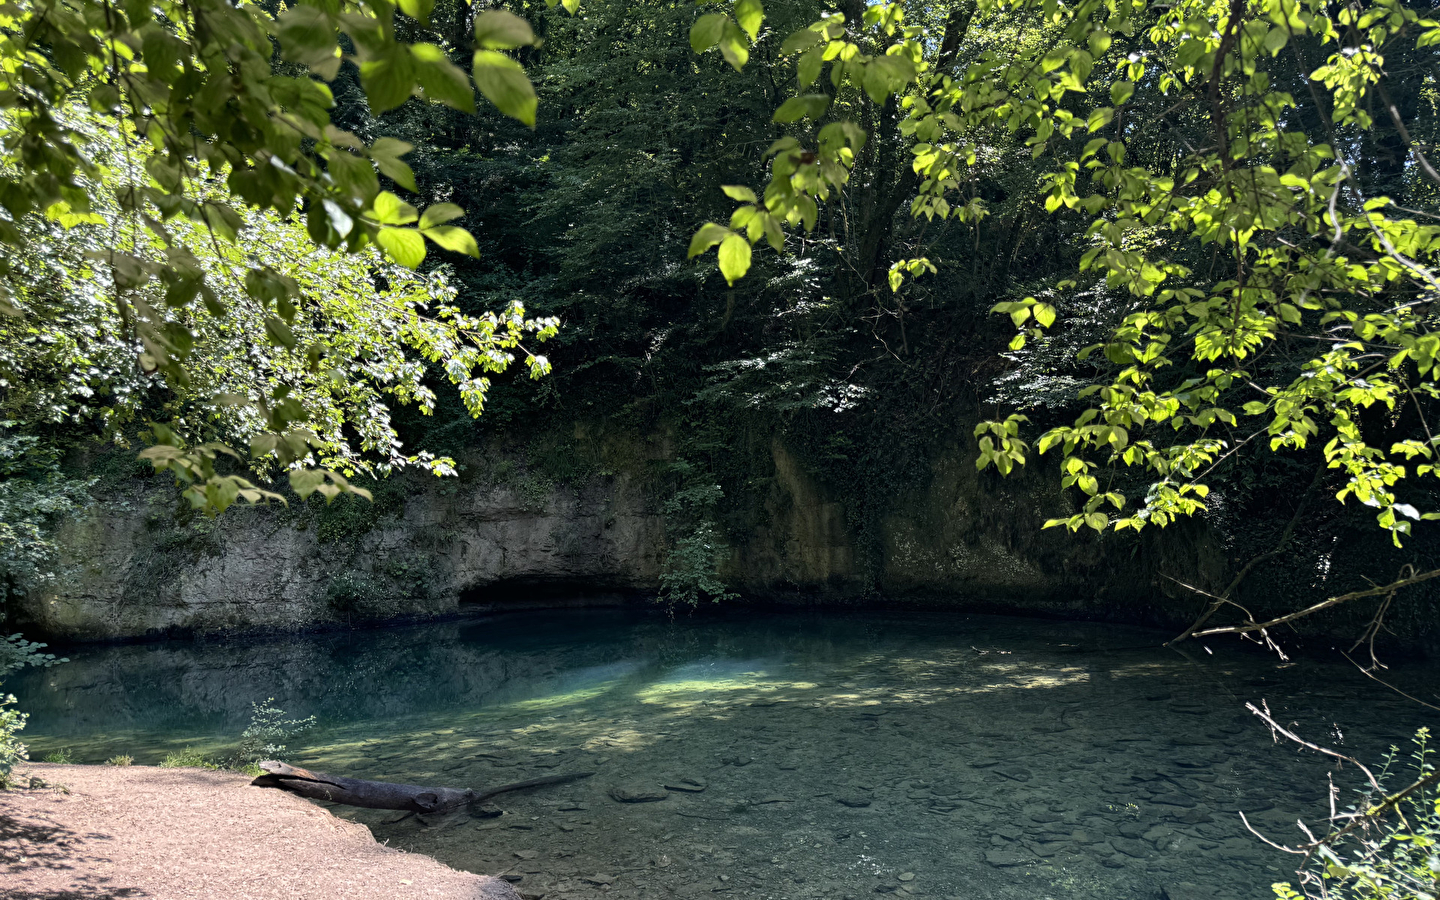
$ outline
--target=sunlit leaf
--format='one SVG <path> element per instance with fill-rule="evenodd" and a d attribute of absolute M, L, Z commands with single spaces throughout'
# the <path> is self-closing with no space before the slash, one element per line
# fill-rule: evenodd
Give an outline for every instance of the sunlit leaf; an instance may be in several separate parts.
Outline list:
<path fill-rule="evenodd" d="M 418 230 L 411 228 L 382 227 L 377 231 L 376 242 L 394 261 L 407 268 L 414 269 L 424 260 L 426 253 L 423 238 Z"/>
<path fill-rule="evenodd" d="M 503 54 L 490 50 L 482 50 L 475 53 L 473 61 L 473 76 L 477 87 L 500 111 L 532 127 L 535 125 L 538 100 L 531 82 L 518 62 Z"/>
<path fill-rule="evenodd" d="M 721 242 L 718 254 L 719 267 L 728 284 L 732 285 L 747 273 L 750 267 L 752 253 L 751 246 L 745 238 L 739 235 L 732 234 Z"/>

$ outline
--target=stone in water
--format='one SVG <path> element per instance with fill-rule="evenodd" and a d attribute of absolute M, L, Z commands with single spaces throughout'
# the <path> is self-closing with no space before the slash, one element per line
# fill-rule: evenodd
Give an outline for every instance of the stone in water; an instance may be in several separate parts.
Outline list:
<path fill-rule="evenodd" d="M 988 864 L 997 867 L 1013 867 L 1025 865 L 1031 862 L 1031 858 L 1014 852 L 999 850 L 986 850 L 985 859 Z"/>
<path fill-rule="evenodd" d="M 643 784 L 618 785 L 610 790 L 610 796 L 618 802 L 627 803 L 637 803 L 663 801 L 669 796 L 667 791 L 660 787 Z"/>

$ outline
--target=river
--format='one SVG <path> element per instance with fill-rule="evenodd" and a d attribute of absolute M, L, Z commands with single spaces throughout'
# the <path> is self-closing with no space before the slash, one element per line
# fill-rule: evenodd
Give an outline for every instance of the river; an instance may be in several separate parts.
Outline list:
<path fill-rule="evenodd" d="M 756 613 L 693 617 L 610 610 L 567 610 L 362 631 L 232 641 L 176 641 L 71 650 L 69 664 L 13 675 L 6 685 L 31 715 L 27 735 L 35 758 L 66 748 L 78 763 L 128 754 L 144 765 L 185 746 L 216 754 L 234 745 L 254 702 L 271 697 L 292 716 L 316 716 L 320 726 L 292 741 L 287 761 L 323 772 L 412 783 L 481 788 L 547 774 L 592 770 L 589 780 L 496 798 L 499 817 L 400 818 L 401 814 L 337 808 L 336 813 L 368 824 L 378 839 L 470 871 L 509 875 L 521 891 L 551 900 L 626 897 L 862 898 L 880 893 L 941 898 L 1154 898 L 1267 898 L 1272 881 L 1293 880 L 1294 861 L 1248 833 L 1238 814 L 1277 840 L 1298 841 L 1295 819 L 1323 816 L 1328 776 L 1350 797 L 1354 775 L 1273 736 L 1244 706 L 1259 702 L 1306 737 L 1374 762 L 1392 743 L 1405 747 L 1427 712 L 1342 663 L 1286 660 L 1234 638 L 1192 644 L 1185 655 L 1158 646 L 1167 636 L 1146 629 L 950 613 Z M 1407 686 L 1440 684 L 1435 669 L 1410 663 L 1386 675 Z"/>

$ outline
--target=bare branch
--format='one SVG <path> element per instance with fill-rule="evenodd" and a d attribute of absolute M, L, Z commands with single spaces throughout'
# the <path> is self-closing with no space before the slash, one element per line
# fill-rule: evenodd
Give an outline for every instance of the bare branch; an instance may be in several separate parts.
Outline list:
<path fill-rule="evenodd" d="M 1195 632 L 1193 636 L 1200 637 L 1218 634 L 1242 634 L 1265 630 L 1280 625 L 1288 623 L 1349 601 L 1388 594 L 1405 587 L 1423 582 L 1440 576 L 1440 568 L 1398 580 L 1387 585 L 1349 593 L 1331 598 L 1301 610 L 1260 623 L 1250 622 L 1240 625 L 1221 627 Z"/>

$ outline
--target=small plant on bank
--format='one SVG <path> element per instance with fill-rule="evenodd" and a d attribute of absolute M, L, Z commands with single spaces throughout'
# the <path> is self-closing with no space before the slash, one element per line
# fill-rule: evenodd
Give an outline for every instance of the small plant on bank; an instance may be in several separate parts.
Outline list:
<path fill-rule="evenodd" d="M 27 715 L 12 708 L 17 699 L 12 695 L 0 694 L 0 790 L 8 789 L 13 786 L 13 768 L 28 759 L 26 744 L 19 741 L 18 734 L 25 726 Z"/>
<path fill-rule="evenodd" d="M 252 720 L 241 736 L 241 743 L 230 764 L 232 768 L 244 770 L 252 769 L 262 760 L 276 758 L 285 755 L 287 748 L 283 742 L 315 726 L 316 720 L 314 716 L 298 719 L 287 719 L 285 711 L 273 705 L 274 697 L 262 702 L 252 703 Z"/>
<path fill-rule="evenodd" d="M 58 764 L 74 764 L 73 748 L 60 748 L 45 755 L 42 759 L 42 762 Z"/>
<path fill-rule="evenodd" d="M 131 755 L 114 755 L 105 761 L 105 765 L 116 766 L 129 766 L 133 765 L 134 760 Z"/>
<path fill-rule="evenodd" d="M 716 572 L 729 554 L 729 548 L 712 522 L 700 522 L 691 532 L 676 539 L 666 559 L 660 576 L 662 600 L 672 606 L 677 605 L 696 606 L 704 599 L 719 602 L 736 599 L 737 595 L 729 591 Z"/>
<path fill-rule="evenodd" d="M 1349 834 L 1321 841 L 1309 857 L 1308 865 L 1298 873 L 1299 890 L 1287 882 L 1272 886 L 1279 900 L 1305 900 L 1312 897 L 1327 900 L 1430 900 L 1440 895 L 1440 786 L 1428 729 L 1421 728 L 1413 741 L 1415 749 L 1403 777 L 1397 777 L 1399 750 L 1393 746 L 1375 780 L 1379 784 L 1367 786 L 1339 822 L 1352 821 L 1351 816 L 1369 816 L 1376 810 L 1385 810 Z"/>
<path fill-rule="evenodd" d="M 660 600 L 673 609 L 679 605 L 694 607 L 704 600 L 720 602 L 736 599 L 719 575 L 721 567 L 730 555 L 730 548 L 715 520 L 717 510 L 724 493 L 719 485 L 712 483 L 685 460 L 678 460 L 668 466 L 669 473 L 679 479 L 680 486 L 663 507 L 670 546 L 662 566 Z"/>
<path fill-rule="evenodd" d="M 216 769 L 222 768 L 200 752 L 189 747 L 182 750 L 169 752 L 159 766 L 166 768 L 193 768 Z"/>

